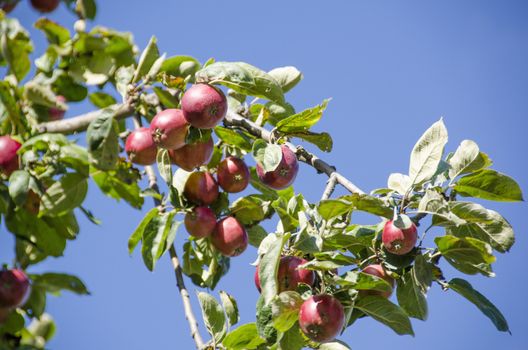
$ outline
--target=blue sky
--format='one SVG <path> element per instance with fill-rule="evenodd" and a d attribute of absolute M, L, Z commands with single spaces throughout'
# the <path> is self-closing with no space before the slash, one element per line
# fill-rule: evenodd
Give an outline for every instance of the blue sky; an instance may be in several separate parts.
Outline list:
<path fill-rule="evenodd" d="M 528 4 L 524 1 L 335 1 L 331 2 L 299 1 L 268 1 L 260 5 L 243 1 L 100 0 L 96 23 L 134 33 L 137 42 L 142 49 L 152 34 L 157 35 L 160 49 L 170 55 L 189 54 L 203 61 L 212 56 L 218 60 L 245 61 L 267 70 L 279 66 L 294 65 L 304 73 L 306 79 L 287 96 L 298 111 L 317 104 L 327 97 L 333 98 L 317 130 L 329 131 L 334 139 L 334 152 L 323 156 L 365 191 L 384 186 L 390 172 L 407 172 L 410 150 L 423 131 L 442 116 L 449 131 L 448 150 L 454 150 L 463 139 L 472 139 L 495 161 L 494 168 L 516 178 L 527 196 L 528 183 L 526 162 L 528 118 Z M 82 232 L 78 239 L 69 245 L 63 258 L 49 261 L 34 267 L 32 271 L 62 271 L 78 274 L 89 286 L 93 296 L 79 297 L 68 294 L 49 300 L 49 311 L 59 324 L 56 337 L 49 345 L 50 349 L 135 349 L 159 348 L 192 349 L 193 345 L 182 311 L 182 306 L 168 258 L 164 257 L 153 274 L 147 271 L 138 255 L 128 256 L 126 243 L 129 235 L 142 217 L 141 213 L 105 197 L 94 187 L 89 193 L 86 204 L 104 223 L 98 227 L 81 218 Z M 500 204 L 485 202 L 486 207 L 498 210 L 510 220 L 517 234 L 517 242 L 510 254 L 499 256 L 494 268 L 497 275 L 494 279 L 471 275 L 468 280 L 498 306 L 508 319 L 513 335 L 499 333 L 475 307 L 451 292 L 442 292 L 435 286 L 428 295 L 430 314 L 428 322 L 413 321 L 416 337 L 395 335 L 390 329 L 370 319 L 361 320 L 341 337 L 355 350 L 368 348 L 415 349 L 425 346 L 429 349 L 524 349 L 528 341 L 525 316 L 527 312 L 525 265 L 528 246 L 525 204 Z M 252 322 L 257 294 L 252 281 L 254 270 L 249 264 L 255 257 L 255 249 L 250 248 L 240 257 L 233 260 L 231 273 L 221 281 L 218 289 L 227 291 L 237 297 L 243 322 Z M 325 179 L 306 166 L 302 166 L 295 188 L 314 201 L 321 196 Z M 27 28 L 39 16 L 24 2 L 13 13 Z M 12 241 L 5 233 L 0 236 L 0 262 L 12 259 Z M 72 28 L 74 18 L 62 7 L 50 17 Z M 43 51 L 43 35 L 32 30 L 38 54 Z M 91 109 L 87 103 L 71 107 L 70 116 Z M 461 275 L 443 264 L 448 278 Z M 177 236 L 178 247 L 184 244 L 186 233 Z"/>

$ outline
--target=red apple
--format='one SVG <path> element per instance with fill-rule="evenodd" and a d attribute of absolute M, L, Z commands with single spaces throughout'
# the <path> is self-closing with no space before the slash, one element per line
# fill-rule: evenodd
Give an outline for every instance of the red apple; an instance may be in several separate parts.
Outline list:
<path fill-rule="evenodd" d="M 0 172 L 6 175 L 6 176 L 10 176 L 12 172 L 19 169 L 19 158 L 17 152 L 21 146 L 21 144 L 9 136 L 0 136 Z"/>
<path fill-rule="evenodd" d="M 290 148 L 285 145 L 282 145 L 282 157 L 281 161 L 275 170 L 267 172 L 265 172 L 261 165 L 257 164 L 256 170 L 259 178 L 265 185 L 277 190 L 283 189 L 291 185 L 294 181 L 298 172 L 299 166 L 295 153 Z"/>
<path fill-rule="evenodd" d="M 382 265 L 378 264 L 373 264 L 365 267 L 362 271 L 364 273 L 378 277 L 383 279 L 389 283 L 394 288 L 394 279 L 388 275 Z M 371 290 L 367 290 L 362 292 L 366 295 L 379 295 L 388 298 L 391 296 L 392 292 L 384 292 Z"/>
<path fill-rule="evenodd" d="M 65 114 L 65 110 L 59 108 L 53 107 L 51 108 L 50 108 L 48 112 L 50 122 L 51 121 L 63 120 Z M 66 99 L 63 95 L 58 95 L 57 97 L 57 101 L 62 103 L 66 103 Z"/>
<path fill-rule="evenodd" d="M 181 105 L 186 120 L 194 127 L 204 129 L 210 129 L 215 127 L 226 115 L 228 107 L 227 100 L 223 92 L 219 89 L 211 85 L 205 84 L 195 84 L 185 92 L 182 98 Z"/>
<path fill-rule="evenodd" d="M 219 194 L 218 185 L 216 181 L 210 173 L 202 171 L 192 172 L 188 178 L 185 184 L 184 189 L 184 194 L 187 199 L 194 203 L 208 205 L 213 203 L 217 198 Z"/>
<path fill-rule="evenodd" d="M 226 158 L 218 165 L 217 172 L 218 182 L 221 188 L 226 192 L 233 193 L 237 193 L 242 191 L 248 186 L 250 178 L 250 173 L 248 167 L 242 159 L 230 156 Z"/>
<path fill-rule="evenodd" d="M 187 171 L 191 171 L 199 167 L 208 163 L 211 159 L 213 153 L 214 147 L 214 143 L 212 138 L 209 138 L 207 141 L 188 144 L 178 149 L 174 150 L 169 150 L 169 155 L 172 163 L 177 165 L 181 168 Z"/>
<path fill-rule="evenodd" d="M 195 207 L 193 211 L 186 214 L 184 220 L 185 227 L 188 233 L 193 236 L 197 238 L 202 238 L 210 236 L 215 228 L 217 219 L 215 214 L 213 210 L 207 207 Z"/>
<path fill-rule="evenodd" d="M 387 221 L 383 229 L 382 237 L 382 241 L 384 246 L 387 251 L 393 254 L 399 255 L 403 255 L 409 253 L 414 247 L 416 243 L 417 239 L 417 227 L 413 222 L 410 228 L 405 229 L 401 229 L 395 226 L 392 219 L 391 221 Z"/>
<path fill-rule="evenodd" d="M 343 306 L 336 298 L 328 294 L 322 294 L 309 297 L 301 306 L 299 314 L 299 326 L 306 336 L 312 340 L 318 342 L 327 342 L 333 340 L 341 331 L 344 325 L 345 318 Z"/>
<path fill-rule="evenodd" d="M 179 109 L 167 109 L 158 113 L 153 119 L 150 126 L 151 133 L 155 143 L 160 147 L 167 149 L 177 149 L 184 146 L 189 126 L 183 115 L 182 111 Z"/>
<path fill-rule="evenodd" d="M 153 164 L 156 160 L 157 152 L 157 147 L 152 138 L 151 134 L 150 129 L 144 127 L 135 130 L 130 133 L 126 140 L 125 145 L 125 150 L 131 162 L 141 165 L 149 165 Z"/>
<path fill-rule="evenodd" d="M 277 276 L 278 282 L 278 289 L 279 293 L 285 291 L 295 291 L 299 283 L 303 283 L 313 287 L 315 280 L 315 274 L 313 271 L 305 269 L 298 269 L 298 266 L 307 263 L 308 261 L 304 259 L 292 256 L 285 256 L 280 259 Z M 258 271 L 259 267 L 257 266 L 254 278 L 256 286 L 260 293 L 261 288 Z"/>
<path fill-rule="evenodd" d="M 0 8 L 6 13 L 10 13 L 17 5 L 19 1 L 20 0 L 0 0 Z"/>
<path fill-rule="evenodd" d="M 5 269 L 0 271 L 0 308 L 9 308 L 21 306 L 28 294 L 30 287 L 29 279 L 23 271 L 18 269 L 7 270 Z"/>
<path fill-rule="evenodd" d="M 60 0 L 31 0 L 31 3 L 34 8 L 39 11 L 43 13 L 48 13 L 54 11 L 58 6 L 60 2 Z"/>
<path fill-rule="evenodd" d="M 244 227 L 236 218 L 229 216 L 219 221 L 216 226 L 211 236 L 211 242 L 222 255 L 230 257 L 234 257 L 239 255 L 244 252 L 248 245 L 248 237 Z"/>
<path fill-rule="evenodd" d="M 255 271 L 254 278 L 254 282 L 256 287 L 260 294 L 261 290 L 261 286 L 259 276 L 259 267 L 257 264 Z"/>

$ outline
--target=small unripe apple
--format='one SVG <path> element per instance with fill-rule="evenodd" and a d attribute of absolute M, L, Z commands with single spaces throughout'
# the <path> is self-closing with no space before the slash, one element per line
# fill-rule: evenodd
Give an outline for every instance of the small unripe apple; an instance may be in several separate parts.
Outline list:
<path fill-rule="evenodd" d="M 0 308 L 9 308 L 21 306 L 21 305 L 25 300 L 28 294 L 30 287 L 30 283 L 26 274 L 21 269 L 15 269 L 7 270 L 5 269 L 0 271 Z"/>
<path fill-rule="evenodd" d="M 218 185 L 216 181 L 212 175 L 208 172 L 201 171 L 197 171 L 190 174 L 185 184 L 184 189 L 184 194 L 187 199 L 192 202 L 198 204 L 209 205 L 213 203 L 218 197 L 219 193 Z"/>
<path fill-rule="evenodd" d="M 150 129 L 143 127 L 131 132 L 128 136 L 125 143 L 125 150 L 131 162 L 141 165 L 149 165 L 153 164 L 156 160 L 157 152 L 157 147 L 152 138 L 151 134 Z"/>
<path fill-rule="evenodd" d="M 218 182 L 220 186 L 225 192 L 232 193 L 237 193 L 242 191 L 248 186 L 250 178 L 250 173 L 248 167 L 242 159 L 230 156 L 224 159 L 218 166 L 217 170 L 217 174 Z"/>
<path fill-rule="evenodd" d="M 211 85 L 205 84 L 195 84 L 184 93 L 181 102 L 181 106 L 186 119 L 193 127 L 204 129 L 210 129 L 215 127 L 226 115 L 228 107 L 227 100 L 223 92 L 219 89 Z"/>
<path fill-rule="evenodd" d="M 189 127 L 189 125 L 185 119 L 181 110 L 179 109 L 167 109 L 158 113 L 153 119 L 150 125 L 153 140 L 159 147 L 167 149 L 177 149 L 184 146 Z"/>
<path fill-rule="evenodd" d="M 383 244 L 386 250 L 391 253 L 397 255 L 403 255 L 409 253 L 414 247 L 416 243 L 417 239 L 417 227 L 413 222 L 410 227 L 406 229 L 401 229 L 394 225 L 393 220 L 389 220 L 391 221 L 387 221 L 383 228 L 382 239 Z"/>
<path fill-rule="evenodd" d="M 299 313 L 299 326 L 306 336 L 312 340 L 318 342 L 327 342 L 332 340 L 339 334 L 343 327 L 345 319 L 344 309 L 340 302 L 334 297 L 328 294 L 319 294 L 311 297 L 302 303 Z"/>
<path fill-rule="evenodd" d="M 281 145 L 282 153 L 282 158 L 279 164 L 275 170 L 267 172 L 265 172 L 261 165 L 257 163 L 256 171 L 260 180 L 267 186 L 277 190 L 283 189 L 291 185 L 294 181 L 298 172 L 299 166 L 295 153 L 290 148 L 285 145 Z"/>
<path fill-rule="evenodd" d="M 10 13 L 17 5 L 19 1 L 17 0 L 0 0 L 0 8 L 6 13 Z"/>
<path fill-rule="evenodd" d="M 365 267 L 362 271 L 364 273 L 378 277 L 383 279 L 389 283 L 394 288 L 394 279 L 388 275 L 382 265 L 378 264 L 373 264 Z M 392 292 L 384 292 L 371 290 L 361 291 L 366 295 L 379 295 L 388 298 L 391 296 Z"/>
<path fill-rule="evenodd" d="M 212 138 L 209 138 L 207 141 L 188 144 L 178 149 L 174 150 L 169 150 L 169 155 L 172 163 L 177 165 L 181 168 L 187 171 L 191 171 L 199 167 L 208 163 L 211 159 L 213 153 L 214 147 L 214 143 Z"/>
<path fill-rule="evenodd" d="M 32 7 L 42 13 L 48 13 L 54 11 L 58 6 L 60 2 L 60 0 L 31 0 Z"/>
<path fill-rule="evenodd" d="M 65 110 L 55 107 L 51 107 L 53 108 L 49 108 L 48 114 L 49 116 L 49 120 L 52 121 L 62 120 L 63 119 L 65 114 Z M 63 95 L 58 95 L 57 97 L 57 101 L 62 103 L 66 103 L 66 99 Z"/>
<path fill-rule="evenodd" d="M 207 207 L 195 207 L 192 212 L 188 212 L 185 216 L 184 221 L 185 227 L 188 233 L 193 236 L 197 238 L 202 238 L 210 236 L 215 228 L 217 221 L 216 215 L 213 210 Z"/>
<path fill-rule="evenodd" d="M 10 176 L 12 172 L 19 169 L 19 158 L 17 152 L 21 146 L 19 142 L 6 135 L 7 136 L 0 136 L 0 172 L 6 175 L 6 176 Z"/>
<path fill-rule="evenodd" d="M 299 283 L 303 283 L 313 287 L 315 280 L 315 275 L 314 271 L 303 269 L 298 269 L 299 266 L 308 262 L 307 260 L 298 257 L 290 256 L 285 256 L 280 258 L 277 276 L 279 293 L 285 291 L 295 291 Z M 256 286 L 260 293 L 261 288 L 258 271 L 259 267 L 257 266 L 254 278 Z"/>
<path fill-rule="evenodd" d="M 211 236 L 211 242 L 222 255 L 229 257 L 234 257 L 243 253 L 248 245 L 248 236 L 244 227 L 236 218 L 229 216 L 218 222 Z"/>

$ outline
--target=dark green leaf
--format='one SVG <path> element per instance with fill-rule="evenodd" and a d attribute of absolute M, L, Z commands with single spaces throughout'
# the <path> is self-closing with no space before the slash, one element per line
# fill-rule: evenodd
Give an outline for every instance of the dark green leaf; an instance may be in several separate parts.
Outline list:
<path fill-rule="evenodd" d="M 93 165 L 100 170 L 110 170 L 115 169 L 118 160 L 119 152 L 119 142 L 118 133 L 119 135 L 118 125 L 114 118 L 115 112 L 114 108 L 107 108 L 93 121 L 90 124 L 87 131 L 87 142 Z"/>
<path fill-rule="evenodd" d="M 49 187 L 41 199 L 42 201 L 41 214 L 45 215 L 56 216 L 62 215 L 81 205 L 87 193 L 88 187 L 86 176 L 76 173 L 67 173 L 59 180 Z"/>
<path fill-rule="evenodd" d="M 297 323 L 296 323 L 285 332 L 279 334 L 278 339 L 278 343 L 277 350 L 300 350 L 304 347 L 306 342 L 304 337 Z"/>
<path fill-rule="evenodd" d="M 226 143 L 226 144 L 235 146 L 245 151 L 249 152 L 252 148 L 251 143 L 243 136 L 239 133 L 231 129 L 219 126 L 217 126 L 214 130 L 219 139 Z"/>
<path fill-rule="evenodd" d="M 415 318 L 422 320 L 426 320 L 428 311 L 426 298 L 420 286 L 418 285 L 413 277 L 414 273 L 412 270 L 399 277 L 401 278 L 397 280 L 397 293 L 398 303 L 409 316 Z"/>
<path fill-rule="evenodd" d="M 298 132 L 288 133 L 288 136 L 292 137 L 296 137 L 304 140 L 317 146 L 321 150 L 325 152 L 330 152 L 333 147 L 333 141 L 330 135 L 326 132 L 320 133 L 316 133 L 307 131 L 305 132 Z"/>
<path fill-rule="evenodd" d="M 227 316 L 227 319 L 230 327 L 237 323 L 239 319 L 239 315 L 237 303 L 235 299 L 230 295 L 224 291 L 219 292 L 223 307 Z"/>
<path fill-rule="evenodd" d="M 139 60 L 139 62 L 134 75 L 132 82 L 136 82 L 140 79 L 146 76 L 156 60 L 160 57 L 159 51 L 157 45 L 157 41 L 156 37 L 152 36 L 147 46 L 143 51 Z"/>
<path fill-rule="evenodd" d="M 203 292 L 198 292 L 198 297 L 200 304 L 205 325 L 208 331 L 214 339 L 214 342 L 220 342 L 225 336 L 227 331 L 226 320 L 225 316 L 224 311 L 220 305 L 214 297 L 207 293 Z"/>
<path fill-rule="evenodd" d="M 473 174 L 462 177 L 457 182 L 454 188 L 459 195 L 478 198 L 497 201 L 523 201 L 522 193 L 520 188 L 516 181 L 506 175 L 502 174 L 490 169 L 486 169 Z"/>
<path fill-rule="evenodd" d="M 85 295 L 90 294 L 84 283 L 77 277 L 72 275 L 57 273 L 45 273 L 38 275 L 31 275 L 31 277 L 33 284 L 44 289 L 50 293 L 57 293 L 63 290 L 66 290 L 78 294 Z"/>
<path fill-rule="evenodd" d="M 226 336 L 222 343 L 227 349 L 232 350 L 249 350 L 256 349 L 260 345 L 266 343 L 264 339 L 260 338 L 257 331 L 257 327 L 255 323 L 249 323 L 243 325 L 232 331 Z"/>
<path fill-rule="evenodd" d="M 104 92 L 96 92 L 89 95 L 89 99 L 91 103 L 95 106 L 99 108 L 105 108 L 117 103 L 114 97 Z"/>
<path fill-rule="evenodd" d="M 157 261 L 166 250 L 166 241 L 172 226 L 172 220 L 175 214 L 172 210 L 171 212 L 159 214 L 151 219 L 146 226 L 143 232 L 142 243 L 142 256 L 146 267 L 151 271 L 153 271 Z"/>
<path fill-rule="evenodd" d="M 344 287 L 350 287 L 357 290 L 369 290 L 383 292 L 392 292 L 392 286 L 385 280 L 376 276 L 369 274 L 361 272 L 353 271 L 347 271 L 343 277 L 335 277 L 335 282 Z"/>
<path fill-rule="evenodd" d="M 76 5 L 76 12 L 79 14 L 81 18 L 89 19 L 93 20 L 95 18 L 97 10 L 96 2 L 93 0 L 77 0 Z"/>
<path fill-rule="evenodd" d="M 142 238 L 145 230 L 147 226 L 154 217 L 159 214 L 158 208 L 152 208 L 145 216 L 130 237 L 128 243 L 129 254 L 132 254 L 135 248 L 139 242 Z"/>
<path fill-rule="evenodd" d="M 458 238 L 450 235 L 435 238 L 435 242 L 437 245 L 440 252 L 450 264 L 462 272 L 469 274 L 473 274 L 480 273 L 486 276 L 490 277 L 494 276 L 490 264 L 494 262 L 495 258 L 492 254 L 492 250 L 488 243 L 469 237 L 465 238 Z"/>
<path fill-rule="evenodd" d="M 267 236 L 267 232 L 262 226 L 258 225 L 254 225 L 246 229 L 248 235 L 249 241 L 249 243 L 253 246 L 258 248 L 263 239 Z"/>
<path fill-rule="evenodd" d="M 241 197 L 235 201 L 231 204 L 230 209 L 231 214 L 237 218 L 243 225 L 249 225 L 253 224 L 258 223 L 263 220 L 267 217 L 270 204 L 270 202 L 263 199 L 258 195 L 250 195 L 245 197 Z"/>
<path fill-rule="evenodd" d="M 300 294 L 294 291 L 285 291 L 274 297 L 270 303 L 272 311 L 273 326 L 280 332 L 285 332 L 293 326 L 297 322 L 300 308 L 303 302 L 303 300 Z"/>
<path fill-rule="evenodd" d="M 18 170 L 13 172 L 10 176 L 9 181 L 9 193 L 14 202 L 18 206 L 23 205 L 26 201 L 30 187 L 29 188 L 30 182 L 30 174 L 23 170 Z"/>
<path fill-rule="evenodd" d="M 41 30 L 45 33 L 49 43 L 51 44 L 55 44 L 60 46 L 64 44 L 70 40 L 70 32 L 64 27 L 46 18 L 41 18 L 36 21 L 34 25 L 37 29 Z"/>
<path fill-rule="evenodd" d="M 193 75 L 197 70 L 201 68 L 200 63 L 194 58 L 190 56 L 174 56 L 166 59 L 163 63 L 160 71 L 168 74 L 174 77 L 179 77 L 184 78 L 189 75 Z"/>
<path fill-rule="evenodd" d="M 485 297 L 480 293 L 473 288 L 470 283 L 462 279 L 456 278 L 448 282 L 448 287 L 461 295 L 467 299 L 483 312 L 493 323 L 499 331 L 510 332 L 508 324 L 505 318 L 499 310 Z"/>
<path fill-rule="evenodd" d="M 178 98 L 168 91 L 163 89 L 159 87 L 153 87 L 153 90 L 156 95 L 161 103 L 161 104 L 167 108 L 178 108 L 179 104 L 179 102 Z"/>
<path fill-rule="evenodd" d="M 414 335 L 411 323 L 408 317 L 402 309 L 385 298 L 380 296 L 367 296 L 362 298 L 361 298 L 356 302 L 355 307 L 378 321 L 390 327 L 398 334 L 402 335 L 407 334 Z"/>

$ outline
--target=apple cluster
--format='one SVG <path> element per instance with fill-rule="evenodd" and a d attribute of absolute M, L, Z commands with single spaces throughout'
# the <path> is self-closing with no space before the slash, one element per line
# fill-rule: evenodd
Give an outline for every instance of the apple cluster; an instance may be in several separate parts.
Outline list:
<path fill-rule="evenodd" d="M 0 270 L 0 325 L 11 312 L 11 310 L 24 304 L 30 292 L 30 282 L 26 274 L 21 269 L 12 269 L 8 270 L 4 268 L 3 270 Z"/>

